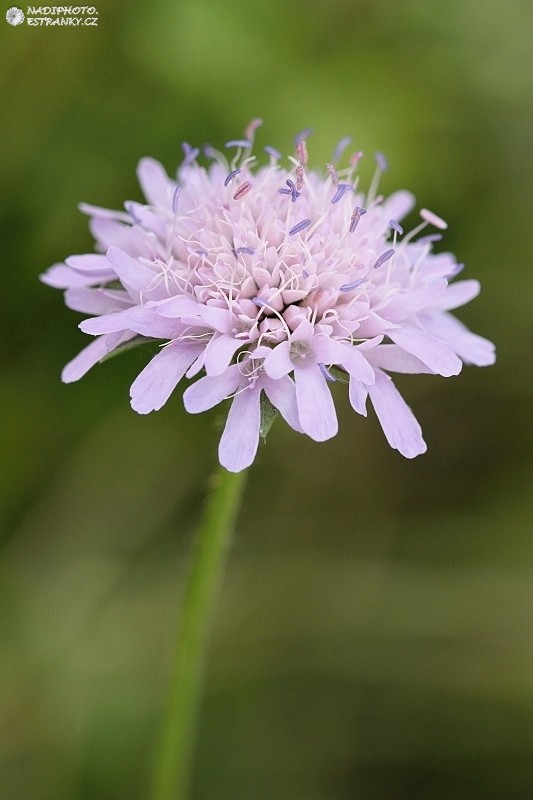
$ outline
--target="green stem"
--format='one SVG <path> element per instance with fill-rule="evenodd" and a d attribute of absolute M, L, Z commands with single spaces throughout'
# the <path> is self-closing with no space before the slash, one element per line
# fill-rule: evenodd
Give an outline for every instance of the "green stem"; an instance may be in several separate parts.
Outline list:
<path fill-rule="evenodd" d="M 209 621 L 233 526 L 239 507 L 245 473 L 231 473 L 220 467 L 212 480 L 199 529 L 196 553 L 186 583 L 180 623 L 178 647 L 172 680 L 168 711 L 159 750 L 152 796 L 153 800 L 187 800 L 189 791 L 199 704 L 201 696 Z"/>

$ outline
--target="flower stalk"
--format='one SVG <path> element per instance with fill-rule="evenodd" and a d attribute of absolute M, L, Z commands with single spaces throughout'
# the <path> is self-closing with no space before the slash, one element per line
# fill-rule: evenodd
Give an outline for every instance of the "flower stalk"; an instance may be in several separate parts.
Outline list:
<path fill-rule="evenodd" d="M 152 800 L 185 800 L 189 792 L 200 700 L 205 667 L 207 636 L 215 598 L 239 505 L 246 472 L 231 473 L 220 467 L 212 479 L 199 528 L 195 552 L 186 584 L 179 628 L 179 637 L 166 719 L 163 728 L 155 770 L 152 794 Z"/>

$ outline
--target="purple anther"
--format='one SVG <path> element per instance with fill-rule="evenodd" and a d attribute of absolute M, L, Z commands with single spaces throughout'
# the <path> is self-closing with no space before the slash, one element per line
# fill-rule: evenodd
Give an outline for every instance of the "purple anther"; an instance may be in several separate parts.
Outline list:
<path fill-rule="evenodd" d="M 306 229 L 311 223 L 311 219 L 304 219 L 292 227 L 289 231 L 289 236 L 292 236 Z"/>
<path fill-rule="evenodd" d="M 178 185 L 175 190 L 173 195 L 172 202 L 172 210 L 174 214 L 176 214 L 178 209 L 179 201 L 182 189 L 183 188 L 179 185 Z"/>
<path fill-rule="evenodd" d="M 263 124 L 263 120 L 260 118 L 255 118 L 249 123 L 244 132 L 245 137 L 248 141 L 252 141 L 256 130 Z"/>
<path fill-rule="evenodd" d="M 324 364 L 319 362 L 318 365 L 326 381 L 331 382 L 335 382 L 336 378 Z"/>
<path fill-rule="evenodd" d="M 388 223 L 390 228 L 396 232 L 397 234 L 402 235 L 403 233 L 403 228 L 396 220 L 392 219 Z"/>
<path fill-rule="evenodd" d="M 338 203 L 342 198 L 347 190 L 353 188 L 348 184 L 343 184 L 339 184 L 337 189 L 331 201 L 334 204 Z"/>
<path fill-rule="evenodd" d="M 276 148 L 269 146 L 265 146 L 264 151 L 269 155 L 276 160 L 277 160 L 281 159 L 282 155 L 280 151 L 279 152 Z"/>
<path fill-rule="evenodd" d="M 301 141 L 303 141 L 307 139 L 313 132 L 312 128 L 307 128 L 298 133 L 294 138 L 294 141 L 296 145 Z"/>
<path fill-rule="evenodd" d="M 350 233 L 356 232 L 355 231 L 362 215 L 367 214 L 366 209 L 360 207 L 356 207 L 353 212 L 351 216 L 350 228 L 349 229 Z"/>
<path fill-rule="evenodd" d="M 389 249 L 381 254 L 374 264 L 374 269 L 376 269 L 383 265 L 387 261 L 393 256 L 395 252 L 394 249 Z"/>
<path fill-rule="evenodd" d="M 387 171 L 389 167 L 387 158 L 383 153 L 379 151 L 375 153 L 375 159 L 378 167 L 382 172 Z"/>
<path fill-rule="evenodd" d="M 303 186 L 304 180 L 304 170 L 302 165 L 300 164 L 301 165 L 297 166 L 295 171 L 296 175 L 296 190 L 301 190 Z"/>
<path fill-rule="evenodd" d="M 299 161 L 301 165 L 306 165 L 308 161 L 308 153 L 306 144 L 305 139 L 300 139 L 296 144 L 296 154 Z"/>
<path fill-rule="evenodd" d="M 211 145 L 207 144 L 203 147 L 203 151 L 206 157 L 216 160 L 218 160 L 220 156 L 220 153 L 214 148 Z"/>
<path fill-rule="evenodd" d="M 226 142 L 225 147 L 227 148 L 236 147 L 243 148 L 247 148 L 251 147 L 251 142 L 247 140 L 233 140 Z"/>
<path fill-rule="evenodd" d="M 350 145 L 352 140 L 351 137 L 346 136 L 341 139 L 337 145 L 333 154 L 333 158 L 332 159 L 334 163 L 338 162 L 342 156 L 346 148 Z"/>
<path fill-rule="evenodd" d="M 204 249 L 199 249 L 194 252 L 198 255 L 206 256 L 208 255 L 208 251 Z"/>
<path fill-rule="evenodd" d="M 353 290 L 357 288 L 364 283 L 364 278 L 359 278 L 361 279 L 354 280 L 353 282 L 340 286 L 339 291 L 344 292 L 348 292 Z"/>
<path fill-rule="evenodd" d="M 289 188 L 287 189 L 283 188 L 278 190 L 278 193 L 289 195 L 290 193 L 292 202 L 296 202 L 296 199 L 300 196 L 300 192 L 298 192 L 296 187 L 293 181 L 287 178 L 286 183 Z"/>
<path fill-rule="evenodd" d="M 186 142 L 182 142 L 182 147 L 185 157 L 182 163 L 182 167 L 186 166 L 192 163 L 196 158 L 200 152 L 199 148 L 194 148 Z"/>
<path fill-rule="evenodd" d="M 224 181 L 224 186 L 227 187 L 234 177 L 242 171 L 239 169 L 234 169 L 229 173 Z"/>
<path fill-rule="evenodd" d="M 240 185 L 234 194 L 233 197 L 234 200 L 239 200 L 243 198 L 252 188 L 252 184 L 247 181 Z"/>
<path fill-rule="evenodd" d="M 237 255 L 241 253 L 246 253 L 250 255 L 252 255 L 255 253 L 255 249 L 251 247 L 243 246 L 245 247 L 240 247 L 233 250 L 234 254 Z"/>
<path fill-rule="evenodd" d="M 416 240 L 415 244 L 423 244 L 436 242 L 442 240 L 442 235 L 436 233 L 434 234 L 429 234 L 420 238 Z"/>
<path fill-rule="evenodd" d="M 308 271 L 304 269 L 301 274 L 302 274 L 303 277 L 307 279 L 308 277 L 309 279 L 309 273 Z"/>
<path fill-rule="evenodd" d="M 266 302 L 257 297 L 253 298 L 251 298 L 253 303 L 260 308 L 267 306 Z"/>

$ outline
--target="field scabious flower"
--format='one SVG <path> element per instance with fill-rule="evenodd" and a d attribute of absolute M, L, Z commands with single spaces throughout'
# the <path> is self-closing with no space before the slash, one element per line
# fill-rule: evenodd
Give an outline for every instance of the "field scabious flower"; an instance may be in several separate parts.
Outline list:
<path fill-rule="evenodd" d="M 79 328 L 96 338 L 63 371 L 64 382 L 77 381 L 94 365 L 120 346 L 160 339 L 160 349 L 131 385 L 131 406 L 141 415 L 162 408 L 181 379 L 193 380 L 183 394 L 187 411 L 197 414 L 227 399 L 232 400 L 219 449 L 220 463 L 231 471 L 241 471 L 254 461 L 262 425 L 262 407 L 276 408 L 291 427 L 321 442 L 337 434 L 337 419 L 330 388 L 333 381 L 347 382 L 351 407 L 364 416 L 369 397 L 389 444 L 409 459 L 427 450 L 419 424 L 391 380 L 389 372 L 457 375 L 465 363 L 484 366 L 494 363 L 494 345 L 470 331 L 449 312 L 476 297 L 480 287 L 474 279 L 451 282 L 462 269 L 452 254 L 432 252 L 440 234 L 420 235 L 427 226 L 444 231 L 446 222 L 422 208 L 421 223 L 405 235 L 400 222 L 414 207 L 414 197 L 403 189 L 386 198 L 377 194 L 380 175 L 388 164 L 378 152 L 376 173 L 366 194 L 358 189 L 357 165 L 362 153 L 355 153 L 339 166 L 350 140 L 342 140 L 323 173 L 308 168 L 307 130 L 295 139 L 295 153 L 285 164 L 279 151 L 267 146 L 263 165 L 253 153 L 254 132 L 260 121 L 253 120 L 242 139 L 226 143 L 225 154 L 206 146 L 202 155 L 209 165 L 200 165 L 200 151 L 184 143 L 184 158 L 174 181 L 157 161 L 145 157 L 138 166 L 138 177 L 147 203 L 127 202 L 123 212 L 82 205 L 97 243 L 97 253 L 73 256 L 47 270 L 41 280 L 64 290 L 67 307 L 91 315 Z"/>

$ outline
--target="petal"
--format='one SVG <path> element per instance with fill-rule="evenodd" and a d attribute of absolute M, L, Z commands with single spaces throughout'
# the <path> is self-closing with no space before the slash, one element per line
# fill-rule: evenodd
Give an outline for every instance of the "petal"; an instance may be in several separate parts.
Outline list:
<path fill-rule="evenodd" d="M 448 343 L 465 363 L 477 366 L 489 366 L 495 363 L 495 345 L 485 338 L 473 333 L 462 323 L 450 314 L 444 313 L 423 322 L 429 331 Z"/>
<path fill-rule="evenodd" d="M 349 385 L 349 397 L 351 405 L 356 412 L 366 417 L 367 415 L 366 402 L 368 395 L 368 390 L 367 386 L 350 376 Z"/>
<path fill-rule="evenodd" d="M 403 293 L 397 293 L 383 306 L 378 308 L 380 314 L 392 322 L 399 322 L 412 316 L 430 305 L 434 305 L 438 298 L 440 298 L 446 290 L 448 285 L 446 279 L 441 279 L 428 286 L 420 287 L 412 291 L 408 290 Z"/>
<path fill-rule="evenodd" d="M 125 317 L 125 310 L 120 312 L 112 313 L 90 318 L 81 322 L 78 327 L 85 333 L 93 335 L 98 335 L 127 330 L 129 326 Z"/>
<path fill-rule="evenodd" d="M 434 374 L 432 370 L 428 367 L 420 360 L 397 345 L 384 344 L 377 347 L 369 351 L 367 357 L 371 364 L 375 367 L 379 367 L 385 370 L 401 373 L 418 374 Z"/>
<path fill-rule="evenodd" d="M 40 280 L 44 283 L 54 288 L 70 288 L 85 287 L 102 282 L 98 276 L 80 273 L 63 264 L 56 264 L 40 275 Z"/>
<path fill-rule="evenodd" d="M 219 375 L 228 367 L 235 352 L 246 343 L 241 339 L 236 339 L 230 336 L 215 334 L 208 343 L 205 352 L 205 370 L 208 375 Z"/>
<path fill-rule="evenodd" d="M 264 362 L 264 368 L 267 375 L 274 380 L 278 379 L 293 371 L 294 366 L 289 356 L 290 346 L 288 341 L 284 341 L 274 347 L 272 351 L 266 358 Z"/>
<path fill-rule="evenodd" d="M 76 255 L 68 257 L 65 262 L 68 266 L 77 271 L 91 275 L 106 275 L 108 280 L 112 280 L 116 277 L 111 265 L 105 255 L 93 254 L 84 254 L 82 255 Z"/>
<path fill-rule="evenodd" d="M 77 288 L 69 288 L 65 293 L 65 303 L 69 309 L 85 313 L 98 314 L 107 314 L 122 310 L 127 306 L 131 306 L 131 299 L 127 293 L 123 291 L 113 290 L 108 290 L 100 288 L 95 289 L 81 287 Z"/>
<path fill-rule="evenodd" d="M 387 219 L 393 219 L 399 221 L 405 217 L 413 208 L 415 204 L 415 196 L 406 190 L 398 190 L 389 196 L 384 202 L 382 208 L 384 217 Z"/>
<path fill-rule="evenodd" d="M 445 293 L 436 304 L 440 308 L 446 310 L 451 310 L 462 306 L 474 299 L 479 293 L 481 288 L 479 281 L 472 279 L 455 282 L 450 285 Z"/>
<path fill-rule="evenodd" d="M 259 440 L 260 418 L 260 392 L 257 385 L 236 395 L 229 411 L 225 428 L 219 444 L 219 458 L 221 465 L 231 472 L 239 472 L 251 465 L 256 457 Z"/>
<path fill-rule="evenodd" d="M 173 181 L 171 181 L 162 165 L 154 159 L 148 157 L 140 160 L 137 169 L 137 176 L 141 187 L 146 198 L 150 204 L 166 208 L 170 208 L 172 198 L 176 185 Z"/>
<path fill-rule="evenodd" d="M 184 296 L 175 296 L 158 302 L 156 308 L 159 315 L 166 317 L 177 317 L 198 315 L 202 308 L 201 304 L 189 297 Z"/>
<path fill-rule="evenodd" d="M 136 306 L 124 312 L 124 317 L 128 328 L 144 336 L 155 338 L 172 339 L 176 337 L 182 332 L 183 328 L 179 320 L 170 319 L 166 319 L 158 315 L 155 307 L 149 308 Z"/>
<path fill-rule="evenodd" d="M 213 407 L 229 397 L 236 391 L 242 379 L 239 369 L 237 365 L 233 365 L 222 374 L 217 376 L 204 376 L 187 388 L 183 395 L 183 399 L 186 410 L 190 413 L 201 413 Z"/>
<path fill-rule="evenodd" d="M 121 335 L 112 334 L 99 337 L 82 350 L 78 355 L 65 366 L 62 372 L 61 378 L 64 383 L 75 382 L 85 375 L 90 369 L 116 347 L 132 338 L 134 334 L 127 332 Z"/>
<path fill-rule="evenodd" d="M 337 418 L 333 401 L 328 385 L 317 363 L 304 367 L 298 367 L 294 370 L 297 402 L 299 420 L 303 431 L 316 441 L 323 441 L 335 436 L 338 430 Z"/>
<path fill-rule="evenodd" d="M 390 377 L 378 371 L 376 375 L 376 381 L 374 385 L 369 387 L 369 392 L 375 411 L 388 442 L 392 448 L 396 449 L 407 458 L 412 458 L 425 452 L 427 447 L 423 439 L 420 426 L 416 419 L 396 388 Z"/>
<path fill-rule="evenodd" d="M 131 288 L 136 292 L 140 292 L 147 289 L 151 281 L 153 281 L 155 274 L 151 269 L 133 258 L 123 251 L 115 247 L 110 247 L 107 252 L 107 257 L 119 278 L 126 288 Z"/>
<path fill-rule="evenodd" d="M 261 384 L 268 398 L 272 404 L 281 414 L 287 423 L 295 430 L 299 432 L 303 432 L 299 421 L 295 385 L 291 378 L 286 375 L 278 380 L 273 380 L 267 377 L 263 376 Z"/>
<path fill-rule="evenodd" d="M 130 390 L 131 405 L 134 410 L 141 414 L 145 414 L 154 410 L 158 410 L 164 405 L 190 365 L 198 353 L 198 347 L 174 345 L 163 347 L 142 371 L 133 383 Z"/>
<path fill-rule="evenodd" d="M 436 373 L 446 377 L 459 374 L 462 367 L 461 361 L 449 346 L 439 338 L 425 331 L 406 326 L 389 331 L 390 338 L 397 344 L 405 350 L 418 358 L 432 370 Z"/>
<path fill-rule="evenodd" d="M 349 374 L 358 380 L 364 383 L 374 383 L 374 371 L 363 354 L 353 345 L 341 342 L 322 335 L 318 335 L 313 338 L 313 348 L 318 361 L 327 364 L 336 364 L 345 368 Z"/>
<path fill-rule="evenodd" d="M 78 207 L 81 212 L 96 218 L 100 218 L 116 220 L 127 222 L 131 221 L 128 214 L 122 211 L 111 210 L 85 203 L 79 203 Z"/>

